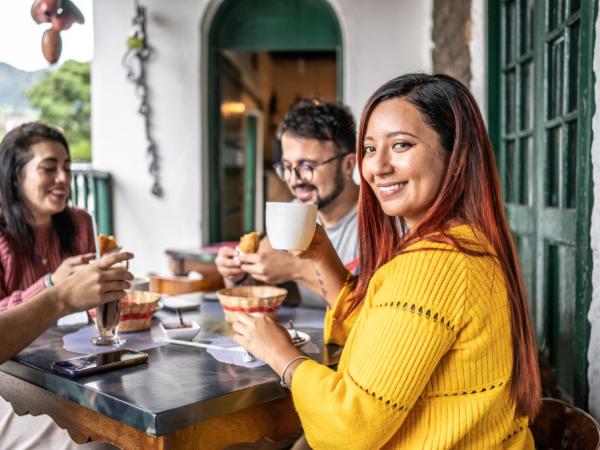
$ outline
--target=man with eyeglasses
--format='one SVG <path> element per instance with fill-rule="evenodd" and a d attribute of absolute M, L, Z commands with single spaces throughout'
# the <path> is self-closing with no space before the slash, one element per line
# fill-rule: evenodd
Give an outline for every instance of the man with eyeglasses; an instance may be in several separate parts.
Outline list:
<path fill-rule="evenodd" d="M 281 144 L 281 160 L 274 165 L 275 173 L 285 182 L 297 201 L 316 204 L 318 208 L 318 222 L 325 230 L 342 261 L 351 272 L 357 272 L 357 234 L 356 211 L 358 187 L 352 178 L 356 161 L 355 152 L 356 133 L 354 120 L 348 108 L 340 104 L 311 99 L 301 101 L 288 112 L 279 126 L 277 135 Z M 309 261 L 298 258 L 287 252 L 273 250 L 265 237 L 256 254 L 240 255 L 232 248 L 221 248 L 215 262 L 227 285 L 239 284 L 250 277 L 257 281 L 272 284 L 294 281 L 298 283 L 302 302 L 308 306 L 325 307 L 323 297 L 313 292 L 318 290 L 318 282 L 313 266 Z"/>

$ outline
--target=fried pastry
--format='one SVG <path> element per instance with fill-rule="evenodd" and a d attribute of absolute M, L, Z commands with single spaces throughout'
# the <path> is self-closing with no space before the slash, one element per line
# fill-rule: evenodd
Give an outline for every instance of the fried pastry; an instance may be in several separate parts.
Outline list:
<path fill-rule="evenodd" d="M 101 233 L 100 233 L 98 237 L 100 255 L 103 255 L 119 247 L 117 242 L 113 236 L 107 236 Z"/>
<path fill-rule="evenodd" d="M 254 253 L 258 250 L 260 238 L 258 233 L 255 231 L 246 234 L 241 237 L 238 247 L 241 252 L 247 254 Z"/>

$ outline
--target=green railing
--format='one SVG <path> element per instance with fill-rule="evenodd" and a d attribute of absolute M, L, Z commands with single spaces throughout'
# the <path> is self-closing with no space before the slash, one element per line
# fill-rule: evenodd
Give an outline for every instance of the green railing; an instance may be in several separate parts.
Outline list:
<path fill-rule="evenodd" d="M 113 234 L 112 188 L 112 179 L 110 173 L 92 169 L 90 165 L 74 165 L 72 167 L 71 198 L 73 205 L 86 210 L 90 213 L 94 215 L 98 226 L 98 231 L 107 235 Z"/>

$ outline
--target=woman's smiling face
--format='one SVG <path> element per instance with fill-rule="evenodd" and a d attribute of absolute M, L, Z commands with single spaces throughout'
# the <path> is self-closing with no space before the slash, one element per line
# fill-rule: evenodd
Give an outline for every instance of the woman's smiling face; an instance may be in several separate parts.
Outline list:
<path fill-rule="evenodd" d="M 395 98 L 379 103 L 372 112 L 367 124 L 363 146 L 362 174 L 376 196 L 385 214 L 392 216 L 400 216 L 404 218 L 411 229 L 417 224 L 432 205 L 439 192 L 448 164 L 450 153 L 442 148 L 438 134 L 427 124 L 419 110 L 411 103 L 401 98 Z"/>
<path fill-rule="evenodd" d="M 32 157 L 23 168 L 20 177 L 20 190 L 26 205 L 33 217 L 34 224 L 38 225 L 50 222 L 51 216 L 62 211 L 66 208 L 70 193 L 70 183 L 71 179 L 70 158 L 64 146 L 56 141 L 46 140 L 31 145 Z"/>

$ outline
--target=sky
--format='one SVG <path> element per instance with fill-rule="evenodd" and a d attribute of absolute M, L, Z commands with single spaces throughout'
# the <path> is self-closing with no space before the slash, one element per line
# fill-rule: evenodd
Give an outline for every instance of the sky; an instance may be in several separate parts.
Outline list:
<path fill-rule="evenodd" d="M 32 18 L 30 13 L 33 0 L 0 0 L 1 4 L 0 13 L 0 62 L 7 63 L 22 70 L 31 71 L 50 67 L 49 63 L 44 59 L 41 48 L 42 35 L 45 30 L 50 27 L 50 23 L 36 24 Z M 78 7 L 85 17 L 85 24 L 74 23 L 68 30 L 61 31 L 62 45 L 61 57 L 56 64 L 60 66 L 65 60 L 74 59 L 80 61 L 90 61 L 93 56 L 93 13 L 92 0 L 71 0 Z"/>

